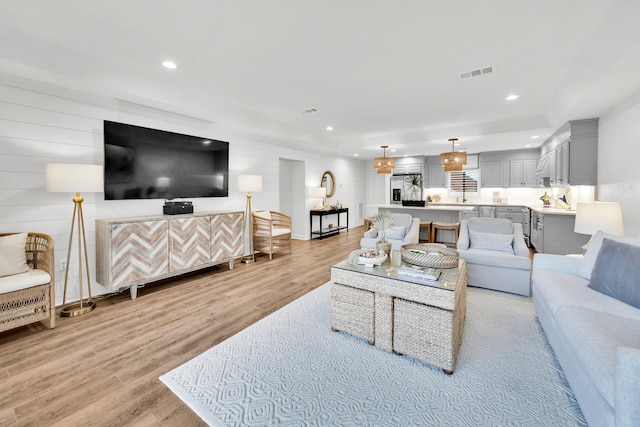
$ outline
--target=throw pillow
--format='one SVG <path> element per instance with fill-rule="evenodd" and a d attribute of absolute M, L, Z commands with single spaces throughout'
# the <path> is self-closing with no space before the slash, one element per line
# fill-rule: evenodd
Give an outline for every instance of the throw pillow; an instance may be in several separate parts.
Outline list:
<path fill-rule="evenodd" d="M 640 309 L 640 247 L 631 245 L 613 240 L 609 239 L 604 239 L 591 274 L 591 281 L 588 287 Z"/>
<path fill-rule="evenodd" d="M 514 234 L 498 234 L 486 233 L 470 231 L 470 249 L 483 249 L 513 253 L 513 245 Z"/>
<path fill-rule="evenodd" d="M 26 272 L 29 268 L 26 261 L 26 255 L 25 250 L 27 237 L 28 233 L 19 233 L 0 237 L 0 277 L 12 275 Z"/>
<path fill-rule="evenodd" d="M 635 239 L 630 237 L 611 235 L 598 230 L 593 236 L 590 245 L 584 255 L 584 260 L 580 263 L 577 274 L 584 279 L 589 280 L 604 239 L 608 239 L 628 244 L 634 246 L 640 246 L 640 239 Z"/>
<path fill-rule="evenodd" d="M 364 237 L 367 238 L 376 238 L 378 234 L 378 231 L 374 229 L 370 229 L 364 233 Z"/>
<path fill-rule="evenodd" d="M 384 235 L 386 239 L 404 239 L 406 232 L 406 227 L 404 226 L 392 226 L 392 227 L 386 230 L 385 229 Z"/>

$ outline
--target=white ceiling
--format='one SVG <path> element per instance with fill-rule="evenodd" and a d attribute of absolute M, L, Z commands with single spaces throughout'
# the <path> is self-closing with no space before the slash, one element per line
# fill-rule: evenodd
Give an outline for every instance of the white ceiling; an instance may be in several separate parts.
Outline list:
<path fill-rule="evenodd" d="M 3 0 L 0 16 L 0 72 L 213 121 L 221 129 L 249 129 L 258 136 L 282 144 L 370 158 L 381 154 L 380 145 L 390 145 L 397 155 L 433 155 L 449 148 L 448 137 L 457 137 L 468 152 L 523 148 L 527 143 L 537 146 L 566 120 L 598 117 L 640 91 L 640 0 L 486 0 L 464 1 L 409 0 L 138 0 L 116 1 L 94 0 Z M 495 72 L 461 81 L 458 73 L 492 65 Z M 160 65 L 165 58 L 175 60 L 179 69 L 169 71 Z M 520 95 L 516 101 L 504 101 L 511 92 Z M 318 114 L 301 114 L 306 108 L 318 108 Z"/>

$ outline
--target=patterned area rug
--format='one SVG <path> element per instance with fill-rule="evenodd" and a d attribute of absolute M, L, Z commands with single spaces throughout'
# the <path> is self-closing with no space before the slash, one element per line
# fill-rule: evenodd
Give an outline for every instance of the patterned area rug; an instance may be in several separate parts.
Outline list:
<path fill-rule="evenodd" d="M 346 425 L 407 426 L 580 426 L 586 423 L 537 320 L 531 299 L 477 288 L 468 288 L 467 314 L 463 340 L 454 374 L 449 376 L 438 369 L 411 359 L 383 352 L 347 334 L 330 332 L 330 284 L 325 284 L 160 378 L 170 389 L 207 423 L 218 426 L 288 425 L 295 426 Z"/>

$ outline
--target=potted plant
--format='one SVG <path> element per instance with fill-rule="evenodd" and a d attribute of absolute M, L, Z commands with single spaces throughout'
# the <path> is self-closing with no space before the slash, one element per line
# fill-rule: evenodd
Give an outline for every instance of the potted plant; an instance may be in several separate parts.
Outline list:
<path fill-rule="evenodd" d="M 407 200 L 422 200 L 422 190 L 423 180 L 421 174 L 410 174 L 405 177 L 405 193 L 407 196 Z"/>
<path fill-rule="evenodd" d="M 379 238 L 376 244 L 376 248 L 379 254 L 382 251 L 390 255 L 391 245 L 385 238 L 385 231 L 389 229 L 393 226 L 394 220 L 393 214 L 388 211 L 383 211 L 371 218 L 372 228 L 378 231 Z"/>
<path fill-rule="evenodd" d="M 543 201 L 543 205 L 548 206 L 550 206 L 552 197 L 545 192 L 543 196 L 539 197 L 541 198 L 539 199 Z"/>

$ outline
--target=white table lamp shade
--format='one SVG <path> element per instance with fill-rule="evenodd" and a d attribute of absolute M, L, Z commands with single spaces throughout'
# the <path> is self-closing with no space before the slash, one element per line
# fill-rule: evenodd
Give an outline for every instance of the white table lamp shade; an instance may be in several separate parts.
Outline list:
<path fill-rule="evenodd" d="M 240 175 L 238 178 L 238 190 L 244 192 L 262 192 L 262 176 L 256 175 Z"/>
<path fill-rule="evenodd" d="M 624 235 L 624 229 L 621 208 L 619 202 L 594 202 L 590 203 L 577 203 L 574 231 L 577 233 L 592 235 L 599 231 L 615 235 Z"/>
<path fill-rule="evenodd" d="M 312 198 L 320 199 L 322 198 L 326 198 L 326 188 L 324 187 L 309 187 L 308 192 L 309 196 Z"/>
<path fill-rule="evenodd" d="M 104 192 L 104 183 L 103 165 L 71 164 L 50 163 L 46 165 L 46 188 L 47 192 L 72 192 L 76 193 L 89 192 Z"/>

